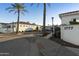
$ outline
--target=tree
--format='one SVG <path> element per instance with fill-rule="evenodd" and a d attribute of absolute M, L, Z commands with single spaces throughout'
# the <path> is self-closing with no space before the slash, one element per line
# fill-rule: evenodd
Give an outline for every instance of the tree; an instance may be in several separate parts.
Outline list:
<path fill-rule="evenodd" d="M 46 3 L 42 4 L 44 5 L 43 9 L 44 7 L 43 12 L 43 37 L 45 34 L 45 30 L 46 18 Z"/>
<path fill-rule="evenodd" d="M 50 4 L 43 3 L 43 29 L 42 27 L 43 37 L 45 35 L 46 31 L 45 32 L 46 20 L 46 5 L 50 6 Z M 32 3 L 31 5 L 33 5 Z M 38 5 L 39 5 L 39 4 L 38 3 Z"/>
<path fill-rule="evenodd" d="M 5 9 L 9 10 L 9 12 L 12 12 L 17 13 L 17 24 L 16 33 L 20 32 L 19 31 L 19 26 L 20 14 L 25 14 L 23 13 L 27 11 L 25 8 L 24 4 L 20 3 L 13 3 L 15 4 L 11 4 L 11 6 Z"/>
<path fill-rule="evenodd" d="M 37 25 L 36 30 L 37 32 L 39 30 Z"/>

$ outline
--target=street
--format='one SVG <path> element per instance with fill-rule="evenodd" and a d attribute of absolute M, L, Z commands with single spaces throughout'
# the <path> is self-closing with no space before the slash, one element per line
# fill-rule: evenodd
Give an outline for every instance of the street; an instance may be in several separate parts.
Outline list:
<path fill-rule="evenodd" d="M 0 43 L 0 53 L 8 53 L 8 55 L 15 55 L 16 56 L 16 55 L 19 55 L 19 56 L 25 56 L 26 55 L 29 56 L 31 52 L 31 49 L 32 49 L 32 52 L 35 49 L 36 52 L 38 52 L 36 51 L 37 49 L 35 49 L 36 48 L 35 41 L 33 41 L 33 38 L 30 39 L 30 38 L 28 38 L 26 39 L 26 38 L 23 38 L 18 40 L 16 39 L 16 40 L 11 40 L 12 41 L 2 42 Z M 7 54 L 0 54 L 0 55 L 7 55 Z M 38 54 L 38 53 L 36 55 Z M 31 47 L 31 48 L 30 47 Z M 35 53 L 34 53 L 35 54 Z"/>
<path fill-rule="evenodd" d="M 1 42 L 0 43 L 0 56 L 77 56 L 77 54 L 76 54 L 70 50 L 66 48 L 65 47 L 58 44 L 50 40 L 40 37 L 25 37 L 23 38 L 19 38 L 12 40 Z"/>

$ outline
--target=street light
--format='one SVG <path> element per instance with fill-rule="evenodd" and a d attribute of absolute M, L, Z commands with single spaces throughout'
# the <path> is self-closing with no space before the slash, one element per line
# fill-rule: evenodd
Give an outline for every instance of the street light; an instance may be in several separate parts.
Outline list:
<path fill-rule="evenodd" d="M 54 17 L 52 17 L 52 37 L 54 33 Z"/>

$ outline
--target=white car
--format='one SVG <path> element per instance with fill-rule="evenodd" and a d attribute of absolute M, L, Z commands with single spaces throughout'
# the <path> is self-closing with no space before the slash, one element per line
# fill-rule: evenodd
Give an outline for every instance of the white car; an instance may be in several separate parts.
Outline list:
<path fill-rule="evenodd" d="M 24 31 L 27 32 L 32 32 L 34 30 L 32 28 L 28 28 Z"/>

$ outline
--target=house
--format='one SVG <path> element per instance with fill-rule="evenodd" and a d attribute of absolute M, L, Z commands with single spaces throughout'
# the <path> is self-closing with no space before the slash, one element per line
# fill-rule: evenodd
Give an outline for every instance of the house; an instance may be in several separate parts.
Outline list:
<path fill-rule="evenodd" d="M 39 29 L 40 31 L 41 26 L 34 24 L 36 23 L 32 23 L 20 21 L 19 24 L 19 32 L 21 32 L 25 31 L 29 28 L 33 28 L 31 29 L 36 30 L 37 25 Z M 18 23 L 14 22 L 10 24 L 13 25 L 14 29 L 14 32 L 16 32 L 17 24 Z"/>
<path fill-rule="evenodd" d="M 0 23 L 0 33 L 8 33 L 13 32 L 13 29 L 12 29 L 10 24 L 8 23 Z"/>
<path fill-rule="evenodd" d="M 5 33 L 16 32 L 17 24 L 17 22 L 13 22 L 11 23 L 0 23 L 0 32 Z M 29 28 L 33 28 L 31 29 L 36 30 L 36 27 L 38 27 L 38 30 L 41 30 L 41 25 L 37 25 L 34 23 L 32 23 L 20 21 L 19 24 L 19 32 L 23 32 L 27 30 Z"/>
<path fill-rule="evenodd" d="M 64 13 L 59 14 L 59 16 L 61 20 L 62 24 L 61 25 L 61 39 L 63 39 L 63 40 L 71 43 L 77 45 L 79 45 L 79 10 L 77 11 L 75 11 Z"/>

